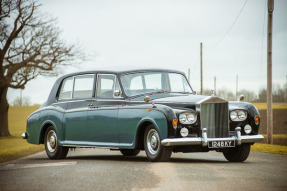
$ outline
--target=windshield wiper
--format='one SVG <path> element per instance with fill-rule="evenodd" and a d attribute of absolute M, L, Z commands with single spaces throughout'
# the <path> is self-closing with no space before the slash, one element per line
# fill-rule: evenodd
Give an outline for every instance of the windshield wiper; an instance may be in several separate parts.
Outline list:
<path fill-rule="evenodd" d="M 156 91 L 148 92 L 146 94 L 150 95 L 159 94 L 170 93 L 170 91 L 164 90 L 160 90 Z"/>
<path fill-rule="evenodd" d="M 190 92 L 171 92 L 169 93 L 173 93 L 186 94 L 193 94 Z"/>

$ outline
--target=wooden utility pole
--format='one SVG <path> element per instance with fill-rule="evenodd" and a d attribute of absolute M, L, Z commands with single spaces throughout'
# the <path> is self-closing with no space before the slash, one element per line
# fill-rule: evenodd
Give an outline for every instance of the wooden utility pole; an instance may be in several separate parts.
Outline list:
<path fill-rule="evenodd" d="M 274 0 L 268 0 L 268 18 L 267 45 L 267 143 L 269 144 L 273 144 L 273 119 L 272 100 L 272 24 L 273 16 L 274 4 Z"/>
<path fill-rule="evenodd" d="M 201 78 L 201 96 L 203 93 L 203 78 L 202 63 L 202 41 L 200 44 L 200 66 L 201 70 L 200 68 L 201 72 L 201 76 L 200 74 Z"/>
<path fill-rule="evenodd" d="M 216 95 L 216 76 L 214 76 L 214 95 Z"/>
<path fill-rule="evenodd" d="M 236 99 L 235 97 L 236 101 L 238 97 L 238 75 L 236 75 L 236 95 L 235 93 Z"/>

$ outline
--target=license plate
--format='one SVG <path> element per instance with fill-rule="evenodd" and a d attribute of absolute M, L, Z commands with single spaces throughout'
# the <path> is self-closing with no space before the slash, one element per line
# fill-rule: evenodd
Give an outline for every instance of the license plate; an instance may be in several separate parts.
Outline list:
<path fill-rule="evenodd" d="M 220 148 L 231 147 L 235 147 L 235 142 L 234 140 L 232 141 L 212 141 L 208 142 L 208 147 L 211 148 Z"/>

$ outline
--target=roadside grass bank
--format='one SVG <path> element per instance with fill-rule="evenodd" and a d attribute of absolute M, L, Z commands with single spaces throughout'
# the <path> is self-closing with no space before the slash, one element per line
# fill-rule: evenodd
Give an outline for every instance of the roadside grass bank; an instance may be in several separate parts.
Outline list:
<path fill-rule="evenodd" d="M 272 145 L 261 143 L 255 143 L 255 144 L 251 146 L 251 151 L 254 152 L 270 153 L 275 154 L 287 155 L 287 146 L 277 145 Z"/>
<path fill-rule="evenodd" d="M 9 108 L 9 116 L 8 120 L 9 126 L 9 130 L 12 136 L 10 137 L 1 137 L 0 140 L 0 163 L 3 162 L 15 159 L 35 153 L 44 149 L 43 145 L 36 145 L 28 144 L 26 140 L 22 139 L 21 134 L 26 131 L 26 121 L 28 116 L 34 111 L 40 107 L 38 106 L 24 106 L 22 107 L 18 106 L 14 106 Z"/>
<path fill-rule="evenodd" d="M 278 145 L 287 146 L 287 134 L 273 134 L 273 143 L 274 145 Z M 263 134 L 264 138 L 263 143 L 267 144 L 267 135 L 265 134 Z"/>
<path fill-rule="evenodd" d="M 285 102 L 281 102 L 283 103 L 273 103 L 272 106 L 273 109 L 287 109 L 287 103 Z M 267 103 L 251 103 L 259 110 L 266 110 L 267 108 Z"/>

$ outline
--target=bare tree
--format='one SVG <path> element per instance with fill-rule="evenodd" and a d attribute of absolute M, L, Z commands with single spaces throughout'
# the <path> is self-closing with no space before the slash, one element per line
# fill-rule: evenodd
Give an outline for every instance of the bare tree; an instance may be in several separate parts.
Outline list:
<path fill-rule="evenodd" d="M 0 136 L 9 136 L 10 134 L 8 128 L 8 113 L 9 105 L 7 101 L 7 92 L 8 88 L 24 89 L 27 82 L 35 78 L 39 75 L 55 75 L 59 73 L 60 67 L 68 63 L 76 58 L 76 53 L 75 46 L 71 45 L 68 45 L 60 39 L 59 34 L 60 33 L 58 28 L 54 27 L 55 21 L 56 20 L 43 18 L 39 12 L 40 5 L 37 1 L 29 0 L 0 0 L 1 5 L 0 10 L 0 92 Z"/>
<path fill-rule="evenodd" d="M 234 101 L 235 95 L 230 91 L 225 88 L 221 89 L 218 89 L 217 92 L 217 96 L 229 101 Z"/>
<path fill-rule="evenodd" d="M 257 100 L 257 94 L 256 96 L 255 92 L 244 89 L 241 89 L 238 94 L 241 95 L 241 94 L 244 95 L 244 101 L 251 102 L 256 102 Z"/>

